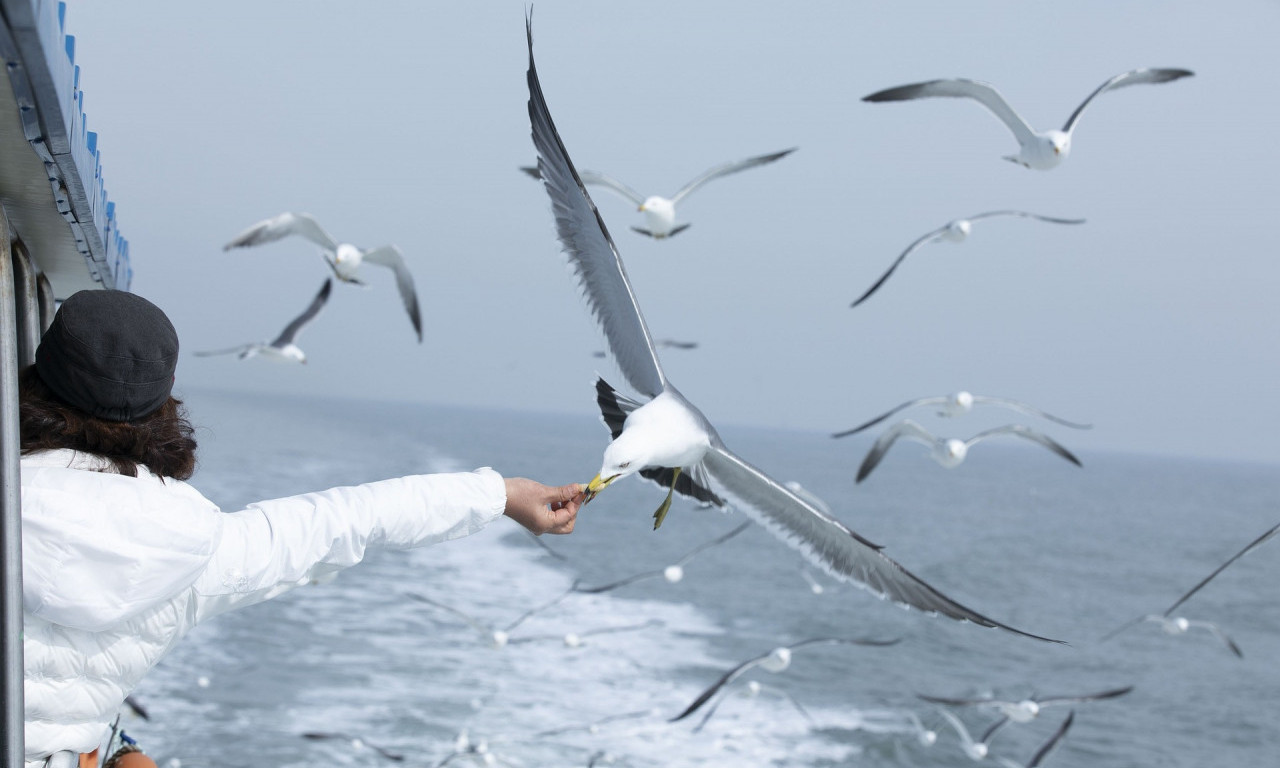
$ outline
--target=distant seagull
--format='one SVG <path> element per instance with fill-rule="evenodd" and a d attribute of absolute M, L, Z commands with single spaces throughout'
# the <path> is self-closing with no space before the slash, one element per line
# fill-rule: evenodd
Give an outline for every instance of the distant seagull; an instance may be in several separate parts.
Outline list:
<path fill-rule="evenodd" d="M 857 475 L 856 482 L 861 482 L 876 468 L 891 446 L 900 438 L 907 438 L 931 447 L 930 456 L 943 467 L 952 468 L 963 462 L 969 449 L 973 444 L 994 436 L 1009 434 L 1025 438 L 1041 444 L 1076 465 L 1081 466 L 1080 461 L 1068 450 L 1047 436 L 1022 425 L 1007 425 L 983 431 L 965 440 L 935 437 L 916 422 L 906 419 L 885 430 L 875 442 L 860 466 Z"/>
<path fill-rule="evenodd" d="M 812 638 L 794 643 L 789 646 L 779 646 L 764 654 L 742 662 L 723 674 L 718 680 L 705 690 L 679 714 L 671 718 L 670 723 L 684 719 L 705 704 L 721 689 L 735 680 L 750 669 L 758 666 L 767 671 L 775 673 L 786 670 L 790 665 L 793 651 L 802 647 L 819 644 L 837 644 L 867 646 L 888 646 L 898 643 L 899 639 L 881 641 L 877 640 L 838 638 Z"/>
<path fill-rule="evenodd" d="M 302 734 L 303 738 L 310 740 L 340 740 L 349 743 L 353 749 L 360 750 L 366 748 L 371 749 L 384 758 L 396 762 L 404 761 L 404 755 L 370 744 L 362 738 L 341 733 L 315 732 L 306 732 Z"/>
<path fill-rule="evenodd" d="M 603 726 L 622 721 L 656 717 L 660 712 L 655 709 L 647 709 L 606 716 L 584 725 L 569 725 L 546 730 L 533 734 L 532 739 L 538 739 L 580 731 L 593 735 L 597 735 L 601 731 Z"/>
<path fill-rule="evenodd" d="M 361 264 L 366 261 L 389 268 L 394 272 L 398 290 L 419 341 L 422 341 L 422 325 L 414 282 L 399 248 L 394 245 L 386 245 L 371 249 L 362 249 L 354 245 L 337 241 L 308 214 L 287 212 L 253 225 L 223 247 L 224 252 L 233 248 L 254 246 L 276 241 L 291 235 L 299 235 L 322 247 L 324 257 L 338 279 L 344 282 L 360 285 L 365 285 L 357 276 Z"/>
<path fill-rule="evenodd" d="M 1254 549 L 1280 533 L 1280 524 L 1277 524 L 1244 547 L 1183 595 L 1161 615 L 1146 615 L 1123 625 L 1102 638 L 1101 642 L 1111 638 L 1128 628 L 1144 621 L 1159 623 L 1164 631 L 1171 635 L 1181 635 L 1194 628 L 1207 630 L 1222 640 L 1235 655 L 1242 658 L 1243 654 L 1235 642 L 1218 626 L 1206 621 L 1193 621 L 1173 614 L 1180 606 L 1229 566 Z"/>
<path fill-rule="evenodd" d="M 150 721 L 149 712 L 132 694 L 125 696 L 124 703 L 131 713 L 145 721 Z"/>
<path fill-rule="evenodd" d="M 704 716 L 692 730 L 693 733 L 700 733 L 724 701 L 732 696 L 737 696 L 752 699 L 757 699 L 761 693 L 767 693 L 782 699 L 791 704 L 804 719 L 811 723 L 815 722 L 813 718 L 805 708 L 792 695 L 781 689 L 763 685 L 757 681 L 751 680 L 746 683 L 743 689 L 734 693 L 724 692 L 708 706 Z"/>
<path fill-rule="evenodd" d="M 994 621 L 950 599 L 883 554 L 878 547 L 820 511 L 729 450 L 707 418 L 667 380 L 618 251 L 575 170 L 549 113 L 533 60 L 531 24 L 527 20 L 529 117 L 544 187 L 551 200 L 557 232 L 565 252 L 581 284 L 585 301 L 605 334 L 612 355 L 629 384 L 646 398 L 644 403 L 622 396 L 603 380 L 597 380 L 597 402 L 614 439 L 604 452 L 600 472 L 587 484 L 588 501 L 617 479 L 637 473 L 670 489 L 654 515 L 655 527 L 661 524 L 675 491 L 703 502 L 724 506 L 727 502 L 708 487 L 712 480 L 746 515 L 836 577 L 859 584 L 890 599 L 927 611 L 1023 634 L 1028 634 Z"/>
<path fill-rule="evenodd" d="M 1039 748 L 1030 761 L 1024 766 L 1004 757 L 996 757 L 997 761 L 1006 768 L 1037 768 L 1048 754 L 1055 748 L 1058 743 L 1065 735 L 1071 726 L 1074 718 L 1074 710 L 1072 710 L 1052 736 Z"/>
<path fill-rule="evenodd" d="M 718 537 L 702 544 L 688 552 L 672 564 L 660 570 L 642 572 L 617 581 L 594 587 L 580 587 L 577 591 L 588 594 L 597 594 L 607 592 L 643 580 L 662 576 L 668 583 L 677 583 L 683 579 L 684 573 L 684 566 L 697 555 L 706 550 L 722 544 L 741 533 L 751 526 L 752 522 L 747 522 Z"/>
<path fill-rule="evenodd" d="M 653 342 L 657 348 L 672 348 L 684 350 L 689 350 L 697 348 L 698 343 L 689 341 L 681 341 L 673 339 L 658 339 Z M 603 358 L 607 357 L 607 352 L 602 350 L 597 350 L 592 353 L 595 358 Z"/>
<path fill-rule="evenodd" d="M 289 323 L 276 339 L 268 343 L 251 343 L 225 349 L 195 352 L 195 356 L 209 356 L 234 353 L 241 359 L 262 355 L 265 359 L 306 363 L 306 355 L 296 344 L 296 338 L 303 329 L 312 322 L 328 301 L 332 283 L 331 279 L 326 279 L 319 292 L 305 311 Z"/>
<path fill-rule="evenodd" d="M 568 648 L 578 648 L 584 646 L 586 638 L 599 635 L 636 631 L 662 625 L 661 620 L 651 619 L 642 623 L 601 627 L 577 632 L 569 632 L 559 635 L 546 634 L 542 635 L 524 635 L 507 639 L 507 643 L 511 645 L 548 640 L 559 640 Z"/>
<path fill-rule="evenodd" d="M 1133 685 L 1090 694 L 1046 697 L 1034 697 L 1018 700 L 1001 700 L 990 697 L 969 699 L 937 697 L 918 694 L 919 698 L 932 703 L 954 706 L 972 706 L 993 709 L 1000 713 L 1001 717 L 987 729 L 980 742 L 988 745 L 997 733 L 1009 722 L 1026 723 L 1036 719 L 1045 707 L 1065 704 L 1091 702 L 1116 698 L 1127 694 L 1133 690 Z"/>
<path fill-rule="evenodd" d="M 1068 421 L 1036 408 L 1024 402 L 1003 398 L 978 395 L 962 390 L 945 396 L 929 397 L 907 401 L 872 419 L 856 427 L 832 434 L 833 438 L 840 438 L 855 434 L 879 423 L 901 411 L 913 407 L 935 405 L 940 407 L 937 415 L 943 417 L 954 417 L 971 412 L 975 405 L 986 404 L 1009 408 L 1030 415 L 1041 417 L 1074 429 L 1090 429 L 1092 425 Z"/>
<path fill-rule="evenodd" d="M 975 99 L 993 113 L 1012 131 L 1020 146 L 1019 154 L 1003 158 L 1030 168 L 1045 170 L 1053 168 L 1066 159 L 1071 149 L 1072 133 L 1081 115 L 1093 99 L 1105 92 L 1130 85 L 1162 83 L 1192 76 L 1193 72 L 1183 69 L 1161 69 L 1141 68 L 1114 76 L 1102 84 L 1079 105 L 1060 130 L 1036 131 L 1012 108 L 991 84 L 967 79 L 942 79 L 890 88 L 863 97 L 862 101 L 873 102 L 899 101 L 931 97 L 959 97 Z"/>
<path fill-rule="evenodd" d="M 410 598 L 441 609 L 453 614 L 475 629 L 495 648 L 503 648 L 512 641 L 510 633 L 526 620 L 536 614 L 557 605 L 576 589 L 576 583 L 551 600 L 547 602 L 529 609 L 514 620 L 501 628 L 490 626 L 473 616 L 454 607 L 427 597 L 418 593 L 407 593 Z"/>
<path fill-rule="evenodd" d="M 939 710 L 944 719 L 950 724 L 961 740 L 961 746 L 965 754 L 973 761 L 983 760 L 988 754 L 989 748 L 985 741 L 975 741 L 963 723 L 952 713 L 946 710 Z"/>
<path fill-rule="evenodd" d="M 584 169 L 578 172 L 582 183 L 604 186 L 638 206 L 638 210 L 644 213 L 649 228 L 631 227 L 635 232 L 658 239 L 662 239 L 673 236 L 688 228 L 689 224 L 675 225 L 676 206 L 681 200 L 709 181 L 754 167 L 773 162 L 793 152 L 798 148 L 794 147 L 783 151 L 723 164 L 709 169 L 683 186 L 670 198 L 654 195 L 646 197 L 622 182 L 605 174 Z M 524 172 L 538 179 L 543 178 L 537 167 L 522 167 Z"/>
<path fill-rule="evenodd" d="M 1082 224 L 1086 220 L 1057 218 L 1015 210 L 999 210 L 977 214 L 964 219 L 955 220 L 937 229 L 930 231 L 913 242 L 902 252 L 882 276 L 856 300 L 850 306 L 856 307 L 872 295 L 890 276 L 908 255 L 927 243 L 938 241 L 960 242 L 966 239 L 970 233 L 973 221 L 1000 216 L 1014 216 L 1035 219 L 1046 222 L 1060 224 Z"/>

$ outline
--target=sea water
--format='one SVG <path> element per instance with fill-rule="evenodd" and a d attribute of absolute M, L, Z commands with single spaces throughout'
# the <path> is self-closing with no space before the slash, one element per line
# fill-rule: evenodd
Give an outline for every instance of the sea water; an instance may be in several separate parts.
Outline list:
<path fill-rule="evenodd" d="M 1280 598 L 1280 542 L 1268 543 L 1230 567 L 1178 611 L 1222 626 L 1244 651 L 1240 660 L 1208 632 L 1169 637 L 1148 622 L 1100 643 L 1105 634 L 1141 615 L 1159 612 L 1280 518 L 1280 467 L 1103 453 L 1084 455 L 1079 469 L 1035 446 L 981 445 L 962 466 L 945 471 L 913 444 L 898 445 L 866 482 L 854 484 L 854 472 L 870 440 L 832 441 L 826 434 L 720 427 L 728 446 L 781 481 L 796 481 L 827 502 L 841 520 L 943 593 L 1002 623 L 1069 643 L 1055 644 L 907 610 L 808 567 L 796 552 L 757 526 L 688 561 L 681 582 L 652 577 L 600 595 L 572 594 L 513 628 L 507 646 L 495 649 L 487 634 L 578 584 L 587 587 L 666 567 L 698 545 L 735 528 L 746 516 L 677 501 L 658 532 L 649 519 L 664 493 L 635 477 L 616 484 L 580 513 L 575 534 L 536 539 L 505 518 L 472 537 L 414 551 L 378 551 L 334 580 L 211 620 L 180 642 L 134 693 L 151 720 L 126 716 L 121 724 L 162 766 L 471 765 L 548 766 L 961 766 L 971 764 L 936 707 L 918 697 L 1051 697 L 1135 686 L 1127 696 L 1077 705 L 1071 730 L 1045 766 L 1262 766 L 1280 761 Z M 460 471 L 482 466 L 555 484 L 587 480 L 596 472 L 608 433 L 595 417 L 196 391 L 185 393 L 202 451 L 195 485 L 228 512 L 257 500 L 419 472 Z M 890 647 L 815 645 L 796 649 L 790 668 L 775 674 L 756 667 L 727 687 L 711 718 L 667 722 L 733 665 L 780 646 L 816 636 L 900 641 Z M 992 742 L 991 753 L 1024 765 L 1067 714 L 1069 706 L 1046 706 L 1036 721 L 1008 726 Z M 952 709 L 976 737 L 997 717 L 986 708 Z M 932 747 L 917 741 L 907 711 L 939 733 Z"/>

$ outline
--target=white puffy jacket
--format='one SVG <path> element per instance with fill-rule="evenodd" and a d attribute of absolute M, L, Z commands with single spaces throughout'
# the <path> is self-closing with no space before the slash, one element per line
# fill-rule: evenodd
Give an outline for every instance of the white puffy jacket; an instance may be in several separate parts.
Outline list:
<path fill-rule="evenodd" d="M 141 467 L 137 478 L 109 472 L 102 458 L 63 449 L 34 454 L 21 460 L 25 682 L 25 759 L 31 767 L 57 751 L 89 752 L 98 747 L 124 698 L 180 637 L 201 621 L 225 611 L 269 599 L 315 577 L 358 563 L 369 546 L 409 548 L 469 535 L 503 513 L 506 494 L 501 476 L 486 467 L 471 473 L 418 475 L 256 503 L 239 512 L 224 513 L 187 483 L 154 476 Z"/>

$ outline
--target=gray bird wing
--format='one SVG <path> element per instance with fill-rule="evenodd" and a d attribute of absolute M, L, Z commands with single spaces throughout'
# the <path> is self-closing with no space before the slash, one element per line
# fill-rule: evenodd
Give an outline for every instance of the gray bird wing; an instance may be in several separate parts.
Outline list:
<path fill-rule="evenodd" d="M 653 342 L 616 247 L 572 163 L 552 120 L 537 74 L 533 55 L 531 21 L 526 20 L 529 57 L 527 80 L 530 95 L 528 106 L 533 141 L 539 157 L 539 172 L 552 203 L 558 237 L 576 275 L 588 306 L 603 331 L 614 358 L 629 384 L 638 392 L 652 398 L 664 391 L 666 381 Z"/>
<path fill-rule="evenodd" d="M 862 101 L 873 102 L 898 101 L 932 97 L 954 97 L 974 99 L 987 108 L 1012 131 L 1021 145 L 1035 140 L 1035 133 L 1031 126 L 1015 111 L 990 83 L 959 78 L 955 79 L 942 79 L 889 88 L 863 97 Z"/>
<path fill-rule="evenodd" d="M 671 197 L 671 204 L 675 204 L 709 181 L 754 167 L 773 162 L 795 151 L 798 148 L 794 147 L 782 151 L 726 163 L 713 167 L 687 183 Z"/>
<path fill-rule="evenodd" d="M 879 547 L 852 531 L 835 518 L 824 514 L 777 482 L 723 447 L 713 447 L 702 460 L 708 474 L 747 515 L 837 579 L 857 584 L 881 596 L 928 613 L 939 613 L 954 619 L 969 621 L 985 627 L 999 627 L 1015 633 L 1042 640 L 1048 640 L 999 623 L 950 599 L 882 553 Z"/>
<path fill-rule="evenodd" d="M 899 255 L 884 274 L 857 299 L 849 307 L 856 307 L 876 292 L 879 288 L 891 275 L 909 254 L 946 231 L 946 227 L 941 227 L 926 234 L 914 241 L 903 251 Z"/>
<path fill-rule="evenodd" d="M 1051 217 L 1023 211 L 1015 210 L 997 210 L 981 213 L 967 217 L 967 220 L 972 221 L 988 218 L 1003 216 L 1011 216 L 1036 219 L 1044 222 L 1071 225 L 1080 224 L 1085 223 L 1086 219 L 1074 219 Z"/>
<path fill-rule="evenodd" d="M 310 214 L 287 212 L 275 217 L 258 222 L 241 233 L 223 247 L 224 252 L 233 248 L 254 246 L 279 240 L 291 235 L 299 235 L 330 251 L 336 250 L 338 243 Z"/>
<path fill-rule="evenodd" d="M 422 323 L 414 281 L 400 249 L 394 245 L 385 245 L 362 253 L 363 259 L 373 263 L 390 268 L 394 273 L 398 291 L 420 343 L 422 339 Z"/>
<path fill-rule="evenodd" d="M 973 395 L 974 403 L 979 403 L 997 405 L 1009 408 L 1031 415 L 1041 417 L 1068 427 L 1079 429 L 1092 429 L 1092 424 L 1079 423 L 1066 420 L 1051 414 L 1021 401 L 1004 398 Z"/>
<path fill-rule="evenodd" d="M 1162 83 L 1194 75 L 1192 71 L 1183 69 L 1153 68 L 1140 68 L 1114 76 L 1095 89 L 1076 109 L 1067 120 L 1062 129 L 1064 133 L 1070 134 L 1086 107 L 1098 96 L 1105 92 L 1130 85 Z"/>
<path fill-rule="evenodd" d="M 943 397 L 930 397 L 909 400 L 862 424 L 850 429 L 832 434 L 832 438 L 840 438 L 855 434 L 879 423 L 899 412 L 909 408 L 924 405 L 945 404 L 949 398 Z"/>
<path fill-rule="evenodd" d="M 970 446 L 989 437 L 1006 434 L 1012 434 L 1039 443 L 1077 466 L 1083 466 L 1078 458 L 1063 446 L 1046 435 L 1023 425 L 1006 425 L 982 431 L 965 441 Z"/>
<path fill-rule="evenodd" d="M 936 442 L 936 438 L 915 421 L 906 419 L 888 428 L 879 436 L 867 454 L 859 468 L 856 479 L 859 483 L 875 469 L 888 451 L 898 439 L 904 437 L 931 446 Z"/>
<path fill-rule="evenodd" d="M 583 184 L 592 184 L 605 187 L 620 195 L 638 206 L 643 204 L 646 198 L 634 189 L 617 179 L 601 172 L 584 169 L 579 172 L 579 176 Z"/>
<path fill-rule="evenodd" d="M 1236 561 L 1280 532 L 1280 524 L 1277 524 L 1243 548 L 1192 588 L 1175 602 L 1169 609 L 1164 612 L 1164 616 L 1168 617 L 1181 605 L 1225 569 Z"/>
<path fill-rule="evenodd" d="M 294 342 L 301 330 L 311 323 L 326 304 L 330 294 L 332 285 L 332 279 L 327 277 L 320 290 L 304 312 L 292 320 L 279 335 L 276 339 L 271 342 L 270 346 L 279 348 Z"/>
<path fill-rule="evenodd" d="M 1071 711 L 1064 720 L 1052 736 L 1040 747 L 1027 764 L 1026 768 L 1037 768 L 1044 759 L 1057 745 L 1066 734 L 1072 724 L 1074 716 L 1074 711 Z"/>

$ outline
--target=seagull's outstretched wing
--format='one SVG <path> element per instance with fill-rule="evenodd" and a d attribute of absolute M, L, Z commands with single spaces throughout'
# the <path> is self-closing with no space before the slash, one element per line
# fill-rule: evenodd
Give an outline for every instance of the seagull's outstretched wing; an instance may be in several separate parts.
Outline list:
<path fill-rule="evenodd" d="M 1277 524 L 1247 545 L 1192 588 L 1167 609 L 1163 615 L 1168 617 L 1182 604 L 1229 566 L 1254 549 L 1280 533 L 1280 524 Z"/>
<path fill-rule="evenodd" d="M 871 296 L 891 275 L 907 256 L 915 250 L 934 239 L 948 229 L 944 226 L 927 233 L 911 243 L 897 258 L 880 278 L 857 299 L 850 304 L 851 308 L 857 306 Z"/>
<path fill-rule="evenodd" d="M 554 125 L 537 75 L 532 46 L 531 21 L 527 19 L 529 58 L 527 81 L 530 95 L 528 105 L 533 141 L 539 157 L 539 172 L 552 203 L 558 237 L 583 290 L 587 304 L 601 327 L 620 370 L 634 390 L 651 398 L 663 392 L 665 379 L 653 342 L 616 247 L 572 163 Z"/>
<path fill-rule="evenodd" d="M 364 260 L 390 268 L 394 272 L 397 288 L 420 343 L 422 339 L 422 324 L 416 291 L 412 275 L 408 269 L 402 253 L 396 245 L 385 245 L 366 252 L 362 255 Z"/>
<path fill-rule="evenodd" d="M 1079 423 L 1066 420 L 1034 407 L 1024 402 L 1005 398 L 974 395 L 973 399 L 975 404 L 984 404 L 997 405 L 1046 419 L 1071 428 L 1080 429 L 1092 429 L 1092 424 Z"/>
<path fill-rule="evenodd" d="M 936 442 L 936 438 L 915 421 L 909 419 L 905 419 L 886 430 L 880 435 L 872 446 L 859 468 L 855 481 L 859 483 L 864 479 L 875 469 L 888 451 L 898 439 L 904 437 L 931 446 Z"/>
<path fill-rule="evenodd" d="M 1020 144 L 1026 144 L 1035 141 L 1035 133 L 1031 126 L 1012 108 L 998 91 L 989 83 L 967 79 L 941 79 L 890 88 L 863 97 L 862 101 L 873 102 L 897 101 L 933 97 L 957 97 L 974 99 L 986 107 L 1012 131 Z"/>
<path fill-rule="evenodd" d="M 922 405 L 939 405 L 944 404 L 948 401 L 948 397 L 930 397 L 909 400 L 870 420 L 853 428 L 832 434 L 832 438 L 840 438 L 852 435 L 862 431 L 881 422 L 903 410 Z"/>
<path fill-rule="evenodd" d="M 1237 644 L 1217 625 L 1207 621 L 1195 620 L 1188 620 L 1188 626 L 1201 628 L 1210 632 L 1220 639 L 1237 657 L 1243 658 L 1243 653 Z"/>
<path fill-rule="evenodd" d="M 1027 764 L 1026 768 L 1037 768 L 1048 754 L 1054 749 L 1070 728 L 1073 722 L 1074 716 L 1074 711 L 1072 709 L 1062 723 L 1052 736 L 1039 748 L 1032 758 Z"/>
<path fill-rule="evenodd" d="M 1078 458 L 1063 446 L 1046 435 L 1023 425 L 1007 425 L 982 431 L 967 440 L 965 444 L 970 445 L 996 435 L 1011 434 L 1039 443 L 1077 466 L 1083 466 Z"/>
<path fill-rule="evenodd" d="M 435 600 L 415 592 L 411 592 L 406 595 L 411 598 L 451 613 L 459 618 L 481 634 L 487 636 L 493 633 L 493 628 L 485 624 L 475 617 L 452 606 Z"/>
<path fill-rule="evenodd" d="M 224 251 L 239 247 L 255 246 L 281 239 L 290 235 L 299 235 L 330 251 L 335 250 L 339 244 L 310 214 L 286 212 L 275 217 L 257 223 L 244 231 L 223 247 Z"/>
<path fill-rule="evenodd" d="M 261 347 L 262 345 L 254 343 L 249 343 L 233 347 L 214 350 L 195 351 L 193 354 L 200 357 L 213 356 L 227 354 L 238 354 L 243 356 L 252 349 Z"/>
<path fill-rule="evenodd" d="M 773 162 L 795 151 L 798 147 L 793 147 L 786 150 L 727 163 L 713 167 L 687 183 L 671 197 L 671 204 L 675 204 L 709 181 L 754 167 Z"/>
<path fill-rule="evenodd" d="M 580 173 L 580 178 L 583 183 L 603 186 L 615 192 L 638 206 L 644 203 L 645 197 L 634 189 L 617 179 L 600 172 L 584 169 Z"/>
<path fill-rule="evenodd" d="M 997 627 L 1036 639 L 1062 642 L 1030 634 L 995 621 L 950 599 L 882 553 L 878 547 L 845 526 L 833 517 L 822 513 L 780 484 L 723 447 L 713 447 L 706 455 L 703 462 L 709 474 L 748 516 L 799 551 L 811 562 L 838 579 L 854 583 L 884 597 L 929 613 L 940 613 L 953 619 L 969 621 L 985 627 Z"/>
<path fill-rule="evenodd" d="M 336 739 L 351 742 L 357 741 L 373 750 L 383 757 L 391 761 L 400 762 L 404 760 L 404 755 L 386 749 L 369 743 L 367 740 L 342 733 L 324 732 L 303 732 L 302 737 L 309 740 L 323 740 Z"/>
<path fill-rule="evenodd" d="M 1093 99 L 1105 92 L 1130 85 L 1162 83 L 1194 75 L 1194 72 L 1184 69 L 1162 68 L 1139 68 L 1112 77 L 1096 89 L 1081 103 L 1067 120 L 1062 129 L 1064 133 L 1070 134 L 1081 115 Z"/>
<path fill-rule="evenodd" d="M 301 330 L 312 322 L 327 302 L 330 295 L 332 284 L 332 278 L 326 278 L 321 288 L 306 310 L 290 322 L 274 341 L 270 342 L 272 347 L 281 347 L 294 342 Z"/>
<path fill-rule="evenodd" d="M 997 210 L 981 213 L 966 218 L 970 221 L 973 221 L 988 218 L 1004 216 L 1011 216 L 1036 219 L 1044 222 L 1071 225 L 1082 224 L 1087 221 L 1084 219 L 1071 219 L 1045 216 L 1028 212 L 1016 210 Z"/>

